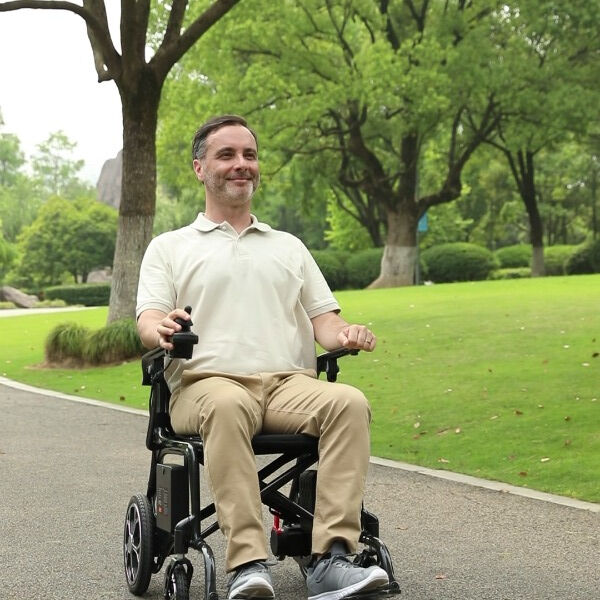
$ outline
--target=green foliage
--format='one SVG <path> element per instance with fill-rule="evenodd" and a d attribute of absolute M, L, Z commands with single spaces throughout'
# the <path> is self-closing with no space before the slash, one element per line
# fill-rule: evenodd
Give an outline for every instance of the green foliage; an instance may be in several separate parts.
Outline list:
<path fill-rule="evenodd" d="M 344 289 L 346 287 L 347 279 L 346 267 L 340 255 L 329 250 L 311 250 L 312 255 L 332 290 Z"/>
<path fill-rule="evenodd" d="M 532 250 L 531 245 L 521 244 L 515 244 L 517 245 L 508 246 L 498 249 L 494 253 L 499 262 L 501 268 L 512 268 L 529 267 L 531 262 L 532 254 Z"/>
<path fill-rule="evenodd" d="M 565 270 L 568 275 L 578 274 L 588 274 L 600 272 L 600 239 L 595 241 L 586 243 L 578 248 L 568 259 L 565 265 Z"/>
<path fill-rule="evenodd" d="M 110 292 L 110 284 L 100 283 L 94 283 L 90 284 L 82 284 L 48 287 L 43 290 L 44 299 L 51 300 L 59 299 L 70 305 L 99 306 L 107 306 L 109 302 Z"/>
<path fill-rule="evenodd" d="M 14 303 L 6 301 L 0 301 L 0 310 L 12 309 L 16 308 L 16 305 Z"/>
<path fill-rule="evenodd" d="M 61 323 L 54 328 L 47 337 L 45 345 L 45 353 L 46 361 L 51 364 L 76 365 L 90 364 L 94 365 L 109 364 L 140 357 L 144 351 L 133 319 L 124 319 L 113 322 L 105 327 L 95 331 L 91 331 L 86 327 L 74 322 Z"/>
<path fill-rule="evenodd" d="M 46 340 L 45 347 L 45 356 L 48 363 L 63 363 L 80 362 L 86 344 L 89 336 L 89 330 L 85 327 L 75 322 L 66 322 L 58 325 L 50 332 Z"/>
<path fill-rule="evenodd" d="M 497 267 L 497 263 L 492 252 L 478 245 L 462 242 L 455 243 L 443 244 L 429 248 L 422 253 L 422 260 L 424 268 L 424 277 L 437 283 L 482 280 L 488 278 L 491 272 Z"/>
<path fill-rule="evenodd" d="M 491 272 L 489 276 L 490 280 L 517 279 L 526 278 L 531 277 L 531 269 L 528 267 L 519 267 L 517 268 L 503 268 L 497 269 Z"/>
<path fill-rule="evenodd" d="M 51 300 L 43 300 L 39 301 L 34 304 L 34 308 L 59 308 L 66 307 L 67 303 L 63 300 L 59 299 Z"/>
<path fill-rule="evenodd" d="M 366 287 L 376 279 L 380 272 L 380 268 L 383 252 L 383 248 L 370 248 L 356 253 L 351 256 L 346 263 L 348 287 L 351 289 L 361 289 Z"/>
<path fill-rule="evenodd" d="M 544 263 L 546 275 L 555 276 L 567 274 L 565 268 L 567 262 L 578 246 L 568 245 L 556 245 L 547 247 L 544 250 Z"/>
<path fill-rule="evenodd" d="M 55 196 L 47 201 L 39 211 L 33 223 L 21 232 L 18 243 L 20 258 L 13 269 L 22 276 L 27 276 L 30 285 L 44 286 L 60 283 L 64 280 L 64 272 L 70 273 L 74 281 L 86 281 L 88 273 L 93 269 L 112 265 L 116 238 L 117 218 L 116 210 L 86 197 L 73 202 Z"/>
<path fill-rule="evenodd" d="M 103 328 L 92 333 L 87 340 L 83 349 L 82 358 L 85 363 L 94 364 L 107 364 L 129 360 L 142 356 L 144 352 L 137 330 L 135 321 L 131 319 L 122 319 L 113 322 Z"/>

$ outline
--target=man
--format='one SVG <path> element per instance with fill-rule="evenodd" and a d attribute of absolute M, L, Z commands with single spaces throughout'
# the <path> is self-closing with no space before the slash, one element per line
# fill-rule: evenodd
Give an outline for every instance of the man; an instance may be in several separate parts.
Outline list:
<path fill-rule="evenodd" d="M 332 600 L 375 589 L 388 583 L 387 573 L 379 567 L 360 568 L 344 556 L 356 551 L 360 530 L 360 512 L 369 457 L 369 406 L 363 394 L 355 388 L 316 379 L 315 340 L 328 351 L 340 347 L 372 351 L 377 341 L 368 327 L 346 323 L 339 315 L 339 307 L 305 245 L 292 235 L 272 229 L 251 214 L 251 199 L 260 182 L 256 135 L 243 118 L 227 114 L 208 121 L 196 133 L 193 144 L 193 169 L 205 188 L 206 208 L 192 225 L 159 236 L 150 243 L 142 263 L 137 307 L 138 329 L 144 346 L 172 349 L 171 336 L 182 328 L 174 320 L 191 318 L 180 307 L 191 305 L 199 342 L 190 361 L 173 361 L 166 374 L 171 393 L 170 418 L 176 433 L 201 435 L 205 446 L 205 470 L 214 495 L 218 521 L 227 541 L 226 570 L 231 573 L 227 598 L 274 598 L 271 578 L 265 562 L 268 555 L 264 533 L 258 479 L 250 440 L 256 433 L 304 433 L 319 437 L 319 470 L 312 544 L 313 558 L 307 577 L 309 599 Z"/>

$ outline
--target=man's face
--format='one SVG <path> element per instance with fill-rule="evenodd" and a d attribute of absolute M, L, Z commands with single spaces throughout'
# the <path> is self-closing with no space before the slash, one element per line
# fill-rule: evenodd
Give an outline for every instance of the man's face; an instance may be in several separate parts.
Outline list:
<path fill-rule="evenodd" d="M 207 202 L 214 202 L 231 207 L 237 207 L 249 203 L 259 184 L 260 178 L 256 142 L 253 136 L 247 128 L 240 125 L 223 126 L 210 134 L 207 138 L 206 153 L 203 158 L 194 160 L 194 169 L 199 180 L 203 182 L 205 186 Z"/>

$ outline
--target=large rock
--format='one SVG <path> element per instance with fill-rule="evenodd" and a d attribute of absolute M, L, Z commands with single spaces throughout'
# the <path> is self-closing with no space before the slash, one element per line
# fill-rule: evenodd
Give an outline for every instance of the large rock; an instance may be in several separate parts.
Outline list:
<path fill-rule="evenodd" d="M 92 271 L 88 274 L 87 283 L 103 283 L 110 282 L 112 277 L 112 270 L 109 266 L 105 268 Z"/>
<path fill-rule="evenodd" d="M 0 289 L 0 300 L 10 302 L 21 308 L 32 308 L 39 299 L 34 295 L 28 295 L 15 288 L 8 286 L 2 286 Z"/>
<path fill-rule="evenodd" d="M 98 200 L 113 207 L 118 208 L 120 203 L 122 170 L 122 151 L 119 151 L 116 157 L 105 162 L 102 168 L 97 184 L 97 188 Z"/>

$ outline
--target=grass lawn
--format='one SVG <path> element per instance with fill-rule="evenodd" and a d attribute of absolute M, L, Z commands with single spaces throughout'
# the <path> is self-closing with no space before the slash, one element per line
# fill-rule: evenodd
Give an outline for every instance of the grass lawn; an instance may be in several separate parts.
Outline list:
<path fill-rule="evenodd" d="M 600 503 L 600 326 L 600 275 L 453 284 L 336 293 L 347 320 L 369 323 L 379 338 L 377 351 L 341 360 L 340 380 L 356 385 L 366 392 L 373 406 L 372 454 L 430 467 L 455 471 Z M 100 369 L 72 370 L 42 369 L 31 366 L 43 362 L 43 339 L 54 324 L 73 319 L 91 328 L 103 326 L 107 309 L 96 309 L 74 313 L 24 316 L 12 319 L 0 318 L 3 343 L 0 374 L 34 385 L 137 407 L 146 406 L 148 389 L 141 387 L 139 362 Z"/>

